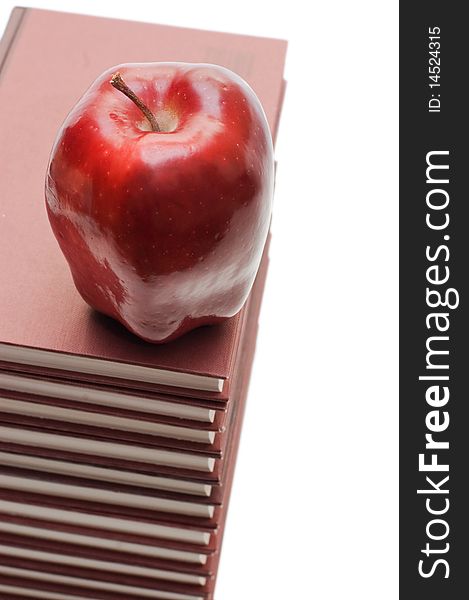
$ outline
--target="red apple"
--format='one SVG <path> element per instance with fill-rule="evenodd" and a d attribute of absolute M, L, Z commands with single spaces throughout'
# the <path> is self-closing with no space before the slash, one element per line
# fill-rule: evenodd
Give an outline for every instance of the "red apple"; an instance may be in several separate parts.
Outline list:
<path fill-rule="evenodd" d="M 259 100 L 245 81 L 229 70 L 215 65 L 174 63 L 122 64 L 102 74 L 92 85 L 69 114 L 59 132 L 52 151 L 46 179 L 46 203 L 51 226 L 70 267 L 76 287 L 86 302 L 97 310 L 118 320 L 131 331 L 147 341 L 160 343 L 171 340 L 200 325 L 212 324 L 235 315 L 246 301 L 257 271 L 269 228 L 273 187 L 273 147 L 269 128 Z"/>

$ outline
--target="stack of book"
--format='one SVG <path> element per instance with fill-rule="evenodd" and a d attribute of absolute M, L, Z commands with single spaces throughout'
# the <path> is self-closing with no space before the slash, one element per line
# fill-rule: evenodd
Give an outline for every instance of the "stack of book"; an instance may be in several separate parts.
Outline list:
<path fill-rule="evenodd" d="M 283 70 L 286 46 L 283 41 L 120 21 L 28 9 L 15 9 L 0 45 L 0 161 L 0 409 L 0 597 L 4 600 L 20 598 L 130 600 L 149 598 L 173 600 L 212 599 L 257 331 L 257 324 L 267 266 L 267 248 L 250 298 L 239 314 L 218 326 L 200 328 L 167 345 L 151 345 L 138 339 L 113 320 L 93 312 L 80 298 L 48 224 L 43 197 L 44 175 L 53 138 L 68 110 L 99 73 L 115 63 L 157 61 L 215 62 L 236 71 L 250 83 L 262 101 L 274 135 L 277 125 L 284 91 Z"/>

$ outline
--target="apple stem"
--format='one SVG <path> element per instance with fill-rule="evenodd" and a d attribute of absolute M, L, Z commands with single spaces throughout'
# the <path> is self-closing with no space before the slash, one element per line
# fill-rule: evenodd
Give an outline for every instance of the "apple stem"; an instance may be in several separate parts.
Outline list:
<path fill-rule="evenodd" d="M 142 100 L 129 88 L 122 78 L 120 73 L 116 72 L 111 78 L 110 82 L 113 87 L 121 92 L 129 98 L 142 112 L 148 120 L 151 126 L 153 132 L 157 132 L 161 131 L 160 127 L 155 117 L 148 107 L 144 104 Z"/>

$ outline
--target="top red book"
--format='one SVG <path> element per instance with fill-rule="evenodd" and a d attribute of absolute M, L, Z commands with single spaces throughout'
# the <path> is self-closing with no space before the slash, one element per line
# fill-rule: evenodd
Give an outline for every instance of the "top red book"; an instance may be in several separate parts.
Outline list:
<path fill-rule="evenodd" d="M 171 343 L 159 346 L 143 342 L 115 322 L 92 311 L 75 290 L 69 270 L 50 229 L 44 205 L 44 178 L 50 151 L 57 131 L 68 112 L 83 92 L 101 72 L 113 65 L 125 62 L 169 61 L 217 63 L 230 68 L 246 79 L 261 100 L 274 136 L 277 126 L 284 88 L 283 75 L 286 41 L 277 40 L 21 8 L 14 10 L 0 46 L 0 257 L 0 361 L 42 369 L 56 369 L 214 392 L 222 390 L 224 380 L 230 376 L 244 311 L 220 325 L 198 329 Z"/>

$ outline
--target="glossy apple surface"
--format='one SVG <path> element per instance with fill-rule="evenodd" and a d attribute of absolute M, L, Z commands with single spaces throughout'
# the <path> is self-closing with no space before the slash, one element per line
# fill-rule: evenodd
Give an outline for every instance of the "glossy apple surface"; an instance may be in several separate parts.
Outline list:
<path fill-rule="evenodd" d="M 92 85 L 71 111 L 59 132 L 52 151 L 46 179 L 46 205 L 51 226 L 70 267 L 75 284 L 83 299 L 95 309 L 118 320 L 132 332 L 151 343 L 169 341 L 196 327 L 229 318 L 238 312 L 247 298 L 257 272 L 269 228 L 273 187 L 273 152 L 270 131 L 259 100 L 244 81 L 229 70 L 213 65 L 173 63 L 122 64 L 102 74 Z M 116 71 L 153 114 L 161 130 L 155 132 L 139 107 L 109 82 Z"/>

